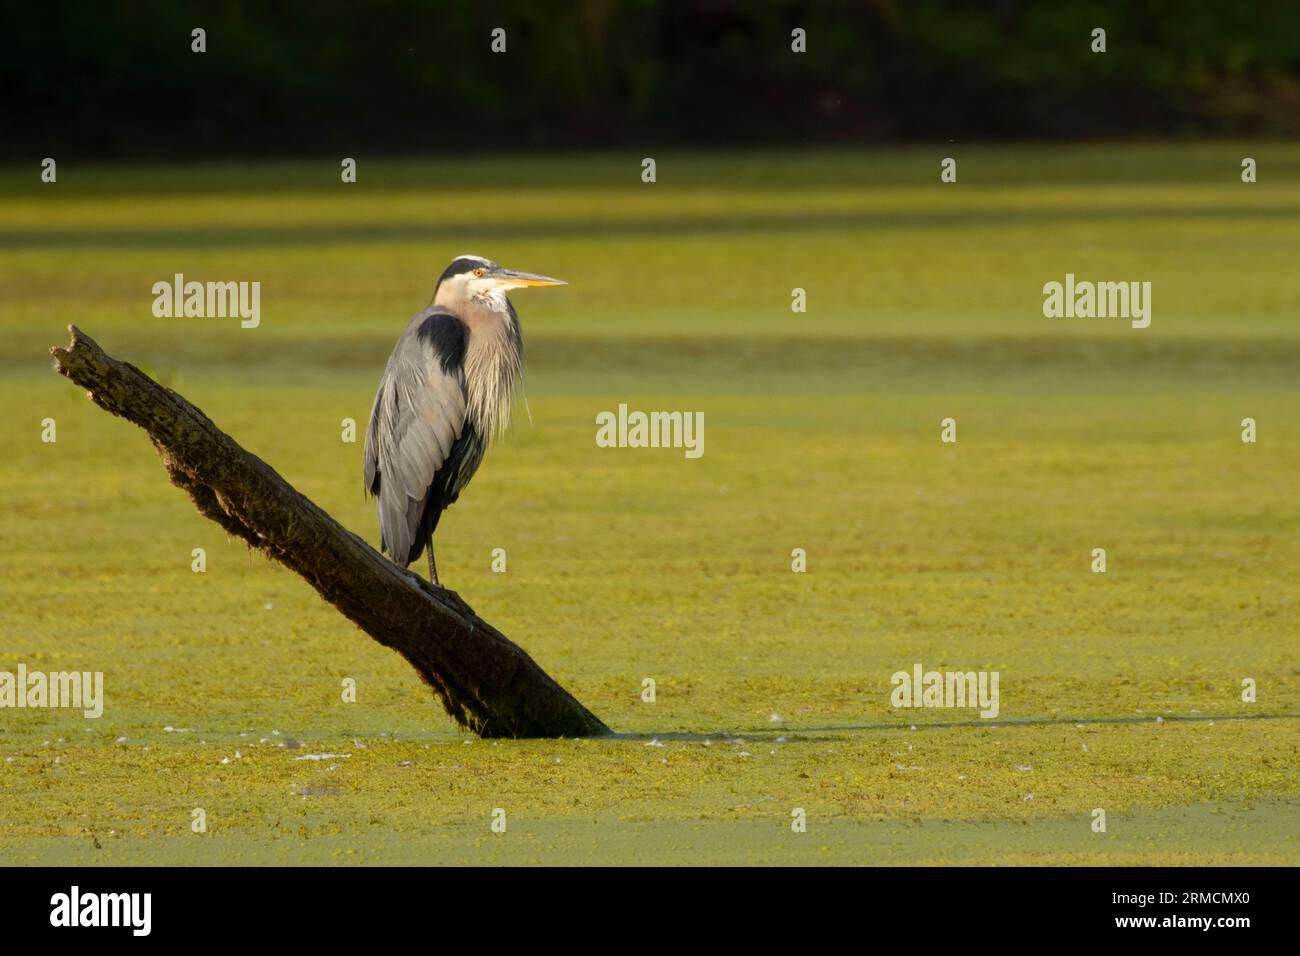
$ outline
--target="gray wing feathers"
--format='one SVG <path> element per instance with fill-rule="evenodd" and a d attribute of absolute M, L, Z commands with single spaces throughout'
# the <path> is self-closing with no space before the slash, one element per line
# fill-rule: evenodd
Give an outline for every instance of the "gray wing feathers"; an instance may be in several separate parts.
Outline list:
<path fill-rule="evenodd" d="M 367 491 L 377 495 L 382 547 L 399 563 L 406 563 L 418 532 L 430 486 L 465 427 L 466 406 L 463 376 L 458 366 L 445 372 L 431 343 L 416 333 L 417 323 L 413 322 L 399 339 L 380 383 L 367 432 L 364 453 L 364 476 Z"/>

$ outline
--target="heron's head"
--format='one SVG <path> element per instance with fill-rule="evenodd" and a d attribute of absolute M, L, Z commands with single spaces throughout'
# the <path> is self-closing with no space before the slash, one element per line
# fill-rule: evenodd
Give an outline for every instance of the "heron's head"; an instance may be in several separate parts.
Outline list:
<path fill-rule="evenodd" d="M 486 306 L 496 311 L 504 311 L 506 307 L 506 293 L 512 289 L 539 286 L 554 286 L 566 284 L 563 280 L 507 269 L 495 262 L 478 256 L 464 255 L 456 258 L 446 269 L 439 280 L 434 299 L 435 304 L 457 311 L 473 303 Z"/>

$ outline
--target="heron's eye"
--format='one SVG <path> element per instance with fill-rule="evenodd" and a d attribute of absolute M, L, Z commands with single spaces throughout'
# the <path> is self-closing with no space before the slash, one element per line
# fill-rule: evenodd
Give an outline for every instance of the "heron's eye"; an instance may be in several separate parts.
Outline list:
<path fill-rule="evenodd" d="M 476 277 L 480 277 L 484 275 L 486 270 L 480 267 L 473 270 L 473 275 Z"/>

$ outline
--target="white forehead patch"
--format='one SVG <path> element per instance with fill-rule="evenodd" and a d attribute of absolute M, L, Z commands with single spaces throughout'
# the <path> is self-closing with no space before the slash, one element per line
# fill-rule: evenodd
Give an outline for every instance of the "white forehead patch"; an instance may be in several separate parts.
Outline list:
<path fill-rule="evenodd" d="M 490 260 L 477 255 L 467 254 L 463 254 L 453 258 L 453 262 L 460 259 L 466 259 L 476 261 L 486 266 L 491 264 Z"/>

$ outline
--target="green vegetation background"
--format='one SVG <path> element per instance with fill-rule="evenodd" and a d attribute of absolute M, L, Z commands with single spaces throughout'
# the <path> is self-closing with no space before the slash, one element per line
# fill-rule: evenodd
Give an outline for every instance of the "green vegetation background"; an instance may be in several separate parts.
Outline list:
<path fill-rule="evenodd" d="M 98 722 L 55 711 L 0 711 L 0 863 L 397 862 L 1297 863 L 1298 558 L 1300 148 L 1225 144 L 958 149 L 959 183 L 938 183 L 939 149 L 658 156 L 658 184 L 639 183 L 639 155 L 361 163 L 357 185 L 340 185 L 337 162 L 94 168 L 61 162 L 57 186 L 40 185 L 33 165 L 0 173 L 0 665 L 105 671 L 107 706 Z M 443 578 L 625 737 L 596 741 L 481 742 L 456 731 L 410 669 L 325 605 L 306 584 L 204 521 L 166 478 L 146 439 L 51 372 L 47 352 L 71 322 L 183 394 L 344 524 L 376 543 L 375 519 L 360 486 L 360 445 L 340 442 L 341 419 L 364 423 L 387 350 L 453 255 L 467 251 L 570 280 L 568 288 L 515 294 L 527 341 L 529 408 L 439 528 Z M 927 667 L 1000 670 L 1003 708 L 996 726 L 967 712 L 891 709 L 889 675 L 919 661 Z M 705 411 L 706 455 L 595 448 L 594 416 L 617 406 Z M 233 319 L 154 319 L 150 286 L 173 275 L 262 282 L 262 327 L 243 331 Z M 1043 318 L 1041 286 L 1065 276 L 1153 282 L 1153 324 Z M 940 444 L 939 421 L 958 420 L 959 444 Z M 1259 183 L 1239 182 L 1244 155 L 1259 160 Z M 1089 573 L 1091 548 L 1107 548 L 1109 572 Z M 807 548 L 808 573 L 790 573 L 791 548 Z M 42 418 L 57 419 L 58 443 L 39 442 Z M 789 311 L 794 286 L 808 290 L 807 314 Z M 207 549 L 207 574 L 190 573 L 192 548 Z M 209 833 L 190 833 L 191 809 L 206 810 Z M 507 549 L 508 573 L 489 572 L 494 547 Z M 658 681 L 658 703 L 641 703 L 642 678 Z M 1238 438 L 1246 416 L 1259 424 L 1257 445 Z M 1240 701 L 1244 677 L 1258 681 L 1258 703 Z M 790 831 L 794 807 L 808 811 L 808 833 Z M 342 678 L 358 681 L 357 703 L 341 702 Z M 507 833 L 489 832 L 493 809 L 507 810 Z M 1109 813 L 1105 835 L 1089 828 L 1096 807 Z"/>
<path fill-rule="evenodd" d="M 172 157 L 404 154 L 623 146 L 636 149 L 917 141 L 1262 136 L 1294 139 L 1300 132 L 1300 7 L 1289 0 L 1051 0 L 871 0 L 586 0 L 570 3 L 523 0 L 324 0 L 290 3 L 63 0 L 59 3 L 12 5 L 0 36 L 0 161 L 27 162 L 32 157 Z M 506 53 L 493 53 L 488 43 L 494 29 L 506 31 Z M 191 52 L 193 29 L 206 30 L 206 53 Z M 806 31 L 806 53 L 791 53 L 791 32 Z M 1092 52 L 1092 31 L 1108 33 L 1105 54 Z"/>

